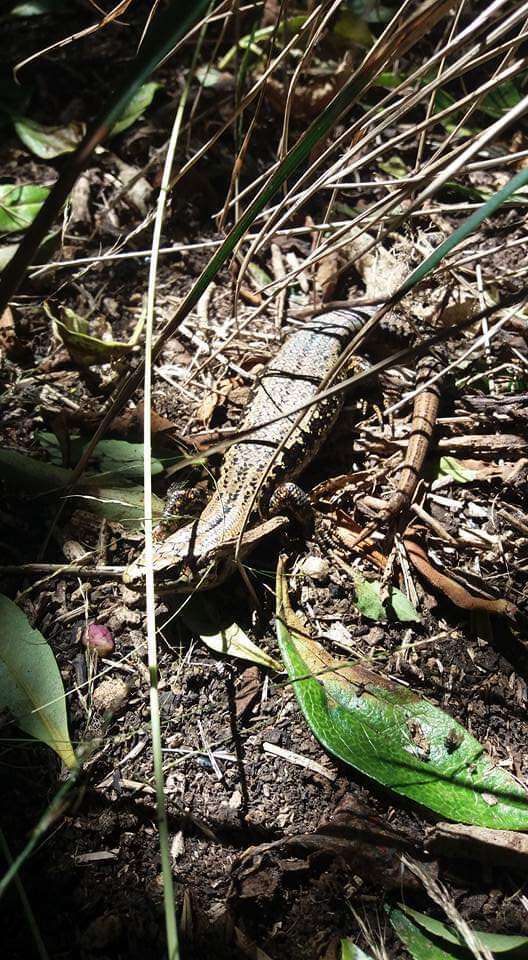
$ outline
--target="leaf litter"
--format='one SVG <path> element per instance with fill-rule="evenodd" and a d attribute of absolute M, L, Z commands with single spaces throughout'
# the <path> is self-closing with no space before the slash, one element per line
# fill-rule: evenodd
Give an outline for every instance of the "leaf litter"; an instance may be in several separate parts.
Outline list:
<path fill-rule="evenodd" d="M 369 956 L 377 956 L 350 913 L 351 900 L 374 921 L 383 883 L 411 891 L 419 908 L 427 910 L 419 884 L 403 869 L 397 851 L 409 844 L 415 856 L 424 851 L 424 812 L 330 758 L 308 731 L 287 680 L 224 651 L 220 655 L 190 640 L 168 597 L 159 595 L 161 689 L 170 815 L 177 821 L 186 810 L 175 871 L 187 895 L 187 931 L 194 924 L 194 951 L 201 959 L 222 949 L 213 924 L 245 931 L 238 942 L 256 944 L 271 957 L 319 957 L 336 928 Z M 481 743 L 504 773 L 525 782 L 524 752 L 526 699 L 523 621 L 454 603 L 448 592 L 418 573 L 405 549 L 407 515 L 375 532 L 370 546 L 344 554 L 352 575 L 319 542 L 286 541 L 292 558 L 306 550 L 327 560 L 327 578 L 292 581 L 291 595 L 335 661 L 342 641 L 352 656 L 454 718 L 445 729 L 444 752 L 454 767 L 466 735 Z M 156 851 L 149 831 L 153 816 L 148 750 L 141 591 L 122 587 L 119 577 L 56 575 L 38 588 L 31 577 L 6 580 L 8 592 L 21 587 L 21 602 L 55 651 L 68 692 L 71 735 L 105 738 L 96 766 L 101 795 L 88 797 L 47 846 L 57 854 L 60 870 L 70 854 L 101 858 L 118 848 L 123 881 L 91 863 L 82 880 L 86 945 L 106 936 L 115 950 L 131 908 L 148 931 L 158 930 L 158 915 L 144 891 L 157 888 Z M 430 566 L 474 597 L 476 579 L 488 599 L 523 606 L 526 518 L 523 500 L 526 411 L 522 356 L 526 338 L 512 327 L 491 348 L 446 385 L 440 423 L 417 496 L 424 514 L 413 518 L 413 542 L 419 543 Z M 135 325 L 129 321 L 144 287 L 145 260 L 99 262 L 56 293 L 68 271 L 44 273 L 16 304 L 23 340 L 35 350 L 36 369 L 8 368 L 3 453 L 27 454 L 7 491 L 6 564 L 37 560 L 54 515 L 35 486 L 27 499 L 19 493 L 33 463 L 42 464 L 42 428 L 58 410 L 75 408 L 80 419 L 101 411 L 106 401 L 97 376 L 102 366 L 135 363 L 134 351 L 126 348 Z M 248 401 L 250 385 L 276 350 L 303 291 L 294 278 L 280 322 L 272 308 L 239 329 L 233 318 L 228 274 L 218 278 L 210 300 L 167 345 L 156 375 L 156 405 L 188 446 L 203 430 L 199 412 L 208 396 L 210 436 L 236 426 Z M 386 464 L 403 453 L 409 424 L 405 410 L 387 424 L 376 414 L 412 387 L 412 371 L 396 369 L 348 401 L 344 422 L 304 480 L 308 489 L 330 476 L 353 474 L 326 514 L 355 535 L 374 518 L 361 498 L 388 500 L 397 480 Z M 68 498 L 44 557 L 57 567 L 81 550 L 91 552 L 95 570 L 124 563 L 140 542 L 141 501 L 133 524 L 123 525 L 126 511 L 100 519 L 86 511 L 100 496 L 86 490 L 88 499 Z M 77 222 L 56 257 L 98 256 L 139 225 L 138 210 L 123 191 L 119 165 L 109 153 L 93 157 L 86 202 L 91 219 Z M 522 930 L 523 914 L 514 896 L 517 878 L 445 857 L 435 847 L 434 861 L 463 895 L 473 928 Z M 224 199 L 224 143 L 191 173 L 175 197 L 166 246 L 217 243 L 208 219 Z M 91 695 L 105 677 L 88 676 L 84 648 L 72 638 L 89 616 L 116 635 L 120 663 L 99 664 L 97 670 L 125 676 L 132 692 L 120 718 L 109 724 L 92 708 Z M 263 610 L 259 615 L 239 584 L 228 587 L 238 632 L 274 661 L 279 661 L 270 626 L 273 602 L 270 594 L 279 543 L 261 548 L 247 574 Z M 160 182 L 154 149 L 166 139 L 162 94 L 111 145 L 132 176 L 143 177 L 154 192 Z M 501 182 L 485 169 L 460 178 L 458 196 L 448 186 L 431 218 L 413 221 L 413 254 L 446 235 L 461 215 L 448 204 L 472 201 Z M 207 259 L 202 249 L 171 254 L 160 269 L 159 321 L 166 321 Z M 90 320 L 71 351 L 52 339 L 39 301 L 47 299 L 55 315 L 63 301 L 78 318 L 104 316 L 113 337 L 103 340 Z M 301 264 L 320 235 L 313 227 L 325 205 L 291 235 L 275 237 L 288 267 Z M 6 169 L 10 183 L 48 188 L 56 167 L 38 165 L 14 138 L 18 163 Z M 513 285 L 523 261 L 506 252 L 481 261 L 490 296 Z M 405 725 L 406 757 L 427 770 L 434 752 L 428 724 L 419 716 Z M 284 847 L 255 853 L 238 898 L 227 893 L 242 849 L 260 844 L 265 834 Z M 316 65 L 297 101 L 309 114 L 331 91 L 327 73 Z M 522 207 L 516 208 L 520 228 L 499 216 L 468 249 L 478 255 L 496 243 L 501 230 L 522 240 Z M 47 484 L 56 482 L 52 468 L 71 469 L 83 444 L 74 430 L 67 462 L 48 443 Z M 433 285 L 418 293 L 412 307 L 421 330 L 430 322 L 437 292 Z M 320 828 L 321 817 L 336 818 L 340 795 L 356 804 L 345 816 L 338 843 Z M 314 767 L 294 770 L 264 748 L 265 742 L 313 761 Z M 172 471 L 157 450 L 152 462 L 161 506 Z M 359 608 L 353 582 L 366 583 L 379 603 L 372 618 Z M 202 105 L 212 109 L 211 134 L 222 115 L 222 91 L 204 88 Z M 30 830 L 41 797 L 32 776 L 33 802 L 20 803 L 21 825 Z M 370 4 L 362 21 L 376 35 L 391 11 Z M 393 171 L 414 170 L 415 152 L 390 148 L 384 159 L 397 158 Z M 348 221 L 357 214 L 355 191 L 343 190 L 335 212 Z M 286 101 L 281 77 L 277 94 L 264 105 L 271 129 Z M 100 447 L 91 465 L 96 472 L 113 471 L 112 451 Z M 261 285 L 273 278 L 273 264 L 265 251 L 257 257 Z M 231 706 L 245 690 L 239 730 L 233 733 Z M 420 619 L 400 617 L 393 597 L 401 595 Z M 259 136 L 256 160 L 270 159 L 268 137 Z M 110 911 L 100 907 L 101 883 L 113 889 Z M 128 481 L 136 482 L 138 450 L 130 450 Z M 44 128 L 55 124 L 55 110 L 35 114 Z M 523 147 L 513 136 L 498 145 L 505 154 Z M 493 792 L 485 793 L 486 814 L 498 818 Z M 315 773 L 316 763 L 332 768 L 332 782 Z M 476 287 L 474 269 L 465 265 L 462 281 Z M 162 82 L 172 98 L 175 80 L 169 69 Z M 104 494 L 112 501 L 123 500 L 122 485 Z M 379 346 L 361 348 L 361 355 L 375 360 Z M 396 836 L 377 832 L 376 815 Z M 251 880 L 259 857 L 261 888 Z M 331 274 L 324 286 L 341 294 Z M 252 317 L 243 304 L 237 322 Z M 78 915 L 64 910 L 77 930 Z M 364 294 L 361 286 L 352 285 L 352 297 Z M 354 32 L 356 12 L 346 18 Z M 71 881 L 79 898 L 81 880 Z M 313 282 L 304 269 L 303 285 Z"/>

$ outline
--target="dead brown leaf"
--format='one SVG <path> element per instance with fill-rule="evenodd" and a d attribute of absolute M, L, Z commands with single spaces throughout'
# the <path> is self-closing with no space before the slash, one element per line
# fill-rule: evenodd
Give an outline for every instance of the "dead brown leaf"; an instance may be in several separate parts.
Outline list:
<path fill-rule="evenodd" d="M 479 610 L 498 615 L 504 615 L 514 619 L 518 609 L 512 602 L 505 599 L 491 599 L 485 596 L 477 596 L 471 593 L 457 581 L 436 569 L 429 561 L 423 548 L 415 541 L 405 538 L 404 543 L 409 559 L 418 572 L 435 588 L 445 595 L 457 606 L 466 609 L 475 611 Z"/>

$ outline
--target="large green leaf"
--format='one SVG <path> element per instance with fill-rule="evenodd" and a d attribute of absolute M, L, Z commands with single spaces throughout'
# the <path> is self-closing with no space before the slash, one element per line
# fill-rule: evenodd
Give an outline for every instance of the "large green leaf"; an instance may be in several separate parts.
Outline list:
<path fill-rule="evenodd" d="M 475 955 L 455 928 L 401 904 L 397 907 L 388 909 L 389 919 L 396 932 L 415 960 L 459 960 L 463 958 L 470 960 Z M 472 937 L 479 946 L 485 948 L 501 960 L 525 960 L 528 956 L 528 938 L 523 936 L 498 934 L 471 929 Z"/>
<path fill-rule="evenodd" d="M 64 689 L 60 673 L 51 648 L 39 631 L 32 628 L 26 616 L 18 606 L 6 596 L 0 594 L 0 705 L 2 709 L 8 709 L 22 730 L 52 747 L 68 767 L 74 768 L 76 761 L 68 731 Z"/>
<path fill-rule="evenodd" d="M 447 819 L 499 829 L 528 830 L 528 799 L 526 791 L 507 771 L 493 764 L 480 743 L 448 715 L 411 691 L 388 681 L 362 666 L 335 661 L 320 644 L 310 639 L 290 606 L 285 577 L 280 563 L 277 578 L 277 633 L 281 653 L 300 706 L 309 725 L 317 738 L 330 752 L 388 788 L 431 809 Z"/>
<path fill-rule="evenodd" d="M 89 511 L 98 516 L 136 528 L 141 520 L 145 518 L 144 495 L 144 486 L 125 486 L 113 488 L 101 485 L 95 486 L 91 477 L 91 482 L 67 496 L 75 506 Z M 152 496 L 153 519 L 157 520 L 161 518 L 164 506 L 159 497 Z"/>
<path fill-rule="evenodd" d="M 30 185 L 0 184 L 0 233 L 13 233 L 23 231 L 31 224 L 49 193 L 49 189 L 45 187 Z"/>
<path fill-rule="evenodd" d="M 88 470 L 93 469 L 92 460 L 95 464 L 100 480 L 116 482 L 143 479 L 144 444 L 115 439 L 106 439 L 98 443 L 92 455 Z M 54 434 L 46 431 L 37 431 L 36 436 L 39 443 L 49 454 L 51 463 L 58 466 L 62 466 L 62 456 L 58 440 Z M 80 458 L 87 442 L 78 435 L 69 436 L 69 445 L 70 463 L 75 464 Z M 158 476 L 164 472 L 164 463 L 155 457 L 151 457 L 151 468 L 152 476 Z M 173 461 L 180 458 L 172 457 Z"/>
<path fill-rule="evenodd" d="M 92 474 L 92 476 L 67 494 L 73 505 L 108 519 L 137 526 L 137 522 L 145 516 L 143 486 L 129 485 L 118 487 L 109 487 L 109 477 Z M 0 470 L 3 482 L 18 492 L 25 492 L 37 495 L 53 496 L 57 500 L 64 495 L 72 480 L 73 471 L 53 464 L 44 462 L 16 451 L 0 449 Z M 156 519 L 162 516 L 164 503 L 154 494 L 153 499 L 153 514 Z"/>

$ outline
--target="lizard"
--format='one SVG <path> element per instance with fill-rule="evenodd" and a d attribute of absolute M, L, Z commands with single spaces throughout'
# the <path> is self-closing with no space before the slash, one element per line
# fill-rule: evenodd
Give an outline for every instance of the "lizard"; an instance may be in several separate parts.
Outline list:
<path fill-rule="evenodd" d="M 312 404 L 295 428 L 296 416 L 285 415 L 273 423 L 269 421 L 316 397 L 322 383 L 347 345 L 376 310 L 372 307 L 331 310 L 314 318 L 288 337 L 276 356 L 265 369 L 260 378 L 242 425 L 243 431 L 265 424 L 261 429 L 230 446 L 224 457 L 215 491 L 198 519 L 180 528 L 165 539 L 155 543 L 154 571 L 171 580 L 171 586 L 177 593 L 210 588 L 223 582 L 236 567 L 234 544 L 247 524 L 273 513 L 283 513 L 284 499 L 296 499 L 302 511 L 309 503 L 309 497 L 291 483 L 315 456 L 339 414 L 343 401 L 341 393 Z M 144 560 L 142 555 L 126 569 L 124 576 L 125 582 L 136 582 L 144 573 Z M 242 541 L 237 557 L 242 560 L 253 546 Z"/>

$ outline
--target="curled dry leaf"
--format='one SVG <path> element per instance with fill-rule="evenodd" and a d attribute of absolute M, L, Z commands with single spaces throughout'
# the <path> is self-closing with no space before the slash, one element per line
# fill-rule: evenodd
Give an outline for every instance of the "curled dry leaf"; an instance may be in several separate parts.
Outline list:
<path fill-rule="evenodd" d="M 291 99 L 291 109 L 297 119 L 306 118 L 311 118 L 318 115 L 329 104 L 351 76 L 353 70 L 353 66 L 350 56 L 345 56 L 335 72 L 310 84 L 304 85 L 298 84 L 294 89 Z M 289 90 L 281 81 L 272 76 L 267 81 L 264 94 L 271 107 L 283 116 Z"/>
<path fill-rule="evenodd" d="M 487 612 L 492 614 L 503 615 L 513 618 L 517 615 L 517 608 L 511 601 L 504 599 L 493 599 L 488 597 L 471 594 L 463 585 L 435 568 L 429 561 L 423 548 L 413 540 L 405 539 L 404 544 L 409 558 L 413 565 L 418 571 L 430 584 L 448 597 L 455 605 L 464 609 Z"/>

